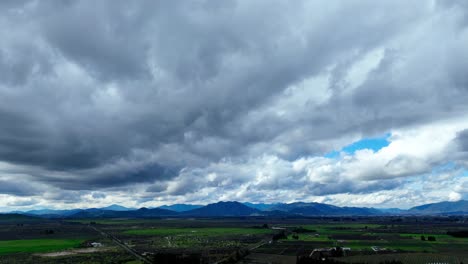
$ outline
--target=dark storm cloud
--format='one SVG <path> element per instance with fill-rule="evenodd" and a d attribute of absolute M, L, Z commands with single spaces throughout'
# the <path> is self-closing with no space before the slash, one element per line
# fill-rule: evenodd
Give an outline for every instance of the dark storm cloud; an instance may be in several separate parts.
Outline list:
<path fill-rule="evenodd" d="M 170 166 L 162 166 L 158 164 L 142 162 L 144 163 L 132 163 L 112 165 L 108 167 L 105 166 L 97 168 L 62 171 L 44 171 L 32 172 L 37 180 L 48 183 L 63 189 L 70 190 L 86 190 L 110 187 L 115 188 L 119 188 L 132 183 L 151 183 L 157 180 L 166 181 L 174 177 L 178 174 L 178 169 Z"/>
<path fill-rule="evenodd" d="M 105 193 L 94 192 L 92 195 L 92 198 L 97 199 L 102 199 L 106 198 L 106 197 Z"/>
<path fill-rule="evenodd" d="M 10 179 L 6 180 L 0 179 L 0 194 L 7 194 L 17 196 L 30 196 L 41 195 L 44 191 L 37 188 L 34 183 L 29 182 L 22 180 L 15 180 L 17 181 Z"/>
<path fill-rule="evenodd" d="M 468 130 L 464 130 L 460 132 L 457 137 L 457 142 L 463 151 L 467 151 L 468 153 Z"/>
<path fill-rule="evenodd" d="M 356 182 L 348 180 L 344 180 L 342 181 L 334 182 L 327 184 L 318 184 L 310 186 L 307 186 L 308 192 L 310 194 L 319 196 L 324 195 L 347 193 L 363 194 L 370 193 L 383 190 L 391 190 L 396 188 L 402 185 L 402 182 L 397 180 L 387 180 L 368 182 Z"/>
<path fill-rule="evenodd" d="M 468 129 L 467 129 L 458 133 L 458 134 L 454 141 L 457 147 L 457 151 L 454 153 L 455 159 L 465 165 L 465 168 L 468 168 Z"/>
<path fill-rule="evenodd" d="M 25 2 L 7 1 L 0 4 L 7 7 L 0 11 L 0 72 L 0 161 L 27 168 L 34 180 L 67 190 L 89 190 L 143 183 L 155 183 L 145 189 L 150 193 L 168 193 L 174 195 L 193 193 L 205 186 L 223 189 L 225 184 L 240 185 L 252 178 L 253 169 L 239 177 L 234 170 L 226 170 L 223 180 L 208 182 L 204 179 L 217 164 L 229 159 L 240 165 L 267 154 L 289 161 L 332 151 L 328 142 L 344 137 L 369 136 L 386 133 L 391 129 L 431 122 L 467 112 L 468 82 L 463 70 L 467 68 L 466 35 L 462 21 L 467 12 L 457 4 L 447 5 L 442 3 L 434 6 L 398 1 L 379 3 L 372 1 L 331 2 L 243 1 L 145 1 L 141 2 L 107 1 L 92 3 L 85 1 L 37 1 Z M 348 192 L 366 192 L 395 188 L 395 181 L 348 184 L 350 180 L 337 180 L 337 184 L 311 186 L 308 193 L 318 195 Z M 375 50 L 382 50 L 382 56 L 363 82 L 353 87 L 346 76 L 359 61 Z M 304 81 L 322 75 L 328 76 L 328 87 L 321 90 L 313 89 L 294 96 L 294 87 Z M 257 189 L 279 188 L 281 180 L 257 184 Z M 57 194 L 49 199 L 75 201 L 72 194 Z M 289 181 L 286 189 L 300 186 L 297 182 Z M 294 100 L 311 96 L 309 101 L 299 103 Z M 439 18 L 434 27 L 427 21 Z M 288 178 L 288 170 L 277 178 Z"/>
<path fill-rule="evenodd" d="M 150 32 L 144 32 L 146 19 L 145 5 L 136 5 L 123 1 L 113 4 L 101 2 L 91 6 L 84 1 L 71 1 L 63 3 L 46 3 L 44 7 L 39 9 L 40 13 L 41 28 L 47 41 L 67 58 L 78 63 L 87 69 L 90 74 L 97 77 L 113 80 L 124 78 L 136 79 L 143 78 L 148 75 L 148 68 L 146 64 L 146 58 L 149 45 L 145 45 L 145 34 Z M 154 7 L 146 7 L 150 9 Z"/>
<path fill-rule="evenodd" d="M 167 190 L 167 184 L 162 182 L 158 182 L 149 186 L 146 190 L 146 192 L 151 193 L 159 193 L 164 191 Z"/>
<path fill-rule="evenodd" d="M 38 201 L 33 199 L 28 199 L 26 200 L 20 200 L 12 202 L 7 203 L 8 206 L 16 207 L 29 206 L 34 205 L 38 203 Z"/>

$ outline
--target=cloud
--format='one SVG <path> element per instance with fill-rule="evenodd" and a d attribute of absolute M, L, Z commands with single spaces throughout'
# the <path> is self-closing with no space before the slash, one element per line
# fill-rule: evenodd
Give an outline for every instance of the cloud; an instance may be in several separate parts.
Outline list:
<path fill-rule="evenodd" d="M 92 194 L 92 198 L 97 199 L 102 199 L 106 198 L 106 194 L 105 193 L 95 192 Z"/>
<path fill-rule="evenodd" d="M 42 192 L 35 187 L 34 184 L 29 183 L 21 180 L 20 181 L 16 181 L 12 179 L 8 179 L 10 180 L 1 180 L 0 183 L 0 194 L 6 194 L 18 196 L 29 196 L 41 194 Z"/>
<path fill-rule="evenodd" d="M 462 2 L 446 3 L 442 1 L 420 3 L 360 1 L 339 2 L 233 1 L 144 2 L 104 1 L 94 5 L 84 1 L 56 3 L 49 1 L 5 1 L 0 9 L 0 124 L 0 174 L 22 175 L 16 180 L 28 181 L 30 189 L 19 189 L 7 178 L 1 192 L 13 196 L 41 195 L 44 186 L 48 187 L 41 203 L 60 200 L 78 203 L 91 199 L 94 193 L 102 193 L 103 202 L 135 196 L 134 200 L 154 198 L 154 202 L 183 201 L 203 202 L 216 199 L 262 200 L 269 201 L 308 199 L 339 201 L 325 196 L 354 195 L 365 197 L 373 193 L 388 193 L 407 186 L 408 182 L 440 165 L 451 161 L 466 168 L 466 117 L 468 113 L 468 80 L 463 70 L 467 68 L 468 13 Z M 324 154 L 363 139 L 376 137 L 391 132 L 390 145 L 377 151 L 362 150 L 333 159 L 323 158 Z M 408 204 L 418 201 L 414 190 L 405 188 Z"/>
<path fill-rule="evenodd" d="M 18 200 L 11 202 L 7 203 L 7 206 L 16 207 L 20 207 L 31 206 L 37 204 L 37 201 L 33 199 L 26 199 L 24 200 Z"/>

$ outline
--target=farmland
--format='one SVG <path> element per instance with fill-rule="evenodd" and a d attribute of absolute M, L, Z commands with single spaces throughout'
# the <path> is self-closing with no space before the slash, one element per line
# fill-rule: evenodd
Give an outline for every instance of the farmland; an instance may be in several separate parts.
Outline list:
<path fill-rule="evenodd" d="M 456 238 L 446 234 L 434 233 L 435 232 L 443 232 L 443 230 L 427 230 L 421 233 L 408 233 L 413 230 L 414 226 L 395 226 L 379 225 L 347 224 L 343 225 L 339 224 L 329 224 L 327 225 L 307 225 L 303 228 L 310 230 L 314 230 L 314 232 L 310 232 L 293 235 L 289 235 L 287 240 L 292 241 L 310 241 L 321 242 L 325 245 L 331 244 L 343 247 L 348 247 L 353 249 L 362 250 L 371 249 L 372 246 L 376 246 L 390 250 L 421 252 L 441 252 L 445 251 L 447 246 L 454 248 L 468 248 L 468 240 L 464 238 Z M 427 241 L 426 238 L 430 236 L 434 237 L 436 241 Z M 423 236 L 425 240 L 421 240 Z"/>
<path fill-rule="evenodd" d="M 141 235 L 156 235 L 165 236 L 170 235 L 175 236 L 179 236 L 183 235 L 188 236 L 209 236 L 232 235 L 244 235 L 265 234 L 269 234 L 273 232 L 269 229 L 241 228 L 154 228 L 152 229 L 138 229 L 125 231 L 124 234 Z"/>
<path fill-rule="evenodd" d="M 112 219 L 83 219 L 19 221 L 0 223 L 0 263 L 50 263 L 143 263 L 134 254 L 146 259 L 150 263 L 213 263 L 217 261 L 232 261 L 227 263 L 261 263 L 268 259 L 275 263 L 296 263 L 296 259 L 306 261 L 300 263 L 315 263 L 313 259 L 308 259 L 314 249 L 327 248 L 347 248 L 344 254 L 327 256 L 332 260 L 342 263 L 377 263 L 395 260 L 404 263 L 416 263 L 415 259 L 427 261 L 451 263 L 468 263 L 468 238 L 450 236 L 447 232 L 468 229 L 467 218 L 459 217 L 327 217 L 306 218 L 230 217 L 232 218 Z M 97 242 L 103 246 L 93 251 L 82 250 L 90 247 L 90 242 Z M 65 253 L 74 248 L 79 248 L 72 254 Z M 57 252 L 57 254 L 38 254 L 45 252 Z"/>
<path fill-rule="evenodd" d="M 12 240 L 0 241 L 0 255 L 22 252 L 39 252 L 56 251 L 70 248 L 77 247 L 83 242 L 83 240 L 75 239 L 32 239 L 28 240 Z"/>

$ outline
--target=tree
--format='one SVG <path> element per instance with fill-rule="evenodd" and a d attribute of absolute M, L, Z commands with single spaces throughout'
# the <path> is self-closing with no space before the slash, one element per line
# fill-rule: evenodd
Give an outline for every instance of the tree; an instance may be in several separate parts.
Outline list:
<path fill-rule="evenodd" d="M 287 239 L 287 237 L 284 230 L 280 232 L 274 235 L 273 234 L 272 240 L 275 241 L 279 240 L 280 239 Z"/>
<path fill-rule="evenodd" d="M 425 241 L 425 239 L 426 241 L 425 236 L 422 235 L 421 238 L 422 241 Z"/>

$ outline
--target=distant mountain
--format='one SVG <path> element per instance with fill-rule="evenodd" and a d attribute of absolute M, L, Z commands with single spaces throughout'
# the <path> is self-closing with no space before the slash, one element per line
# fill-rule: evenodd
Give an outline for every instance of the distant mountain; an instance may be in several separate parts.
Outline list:
<path fill-rule="evenodd" d="M 464 214 L 468 214 L 468 201 L 462 200 L 455 202 L 443 202 L 427 204 L 418 206 L 411 208 L 404 213 L 413 214 Z"/>
<path fill-rule="evenodd" d="M 241 203 L 233 201 L 227 202 L 220 202 L 207 205 L 200 208 L 195 209 L 181 213 L 181 215 L 192 216 L 208 217 L 219 216 L 242 216 L 261 215 L 262 211 L 249 207 Z"/>
<path fill-rule="evenodd" d="M 186 204 L 177 204 L 148 209 L 148 208 L 133 209 L 124 207 L 119 205 L 113 205 L 101 208 L 59 210 L 47 209 L 34 210 L 0 215 L 0 220 L 10 217 L 25 216 L 23 217 L 35 216 L 43 218 L 62 218 L 66 217 L 73 218 L 137 218 L 164 217 L 212 217 L 235 216 L 252 216 L 259 215 L 275 217 L 298 216 L 352 216 L 389 215 L 406 215 L 410 214 L 417 215 L 437 215 L 441 214 L 450 215 L 459 215 L 468 214 L 468 201 L 448 202 L 444 202 L 422 205 L 414 207 L 408 210 L 404 210 L 396 208 L 382 209 L 359 207 L 341 207 L 328 204 L 297 202 L 288 204 L 282 203 L 273 204 L 251 203 L 241 203 L 233 201 L 229 202 L 221 202 L 210 204 L 205 206 Z"/>
<path fill-rule="evenodd" d="M 342 214 L 345 215 L 361 215 L 359 216 L 368 215 L 366 216 L 375 215 L 382 215 L 382 211 L 379 210 L 374 208 L 360 207 L 342 207 Z"/>
<path fill-rule="evenodd" d="M 121 211 L 126 211 L 137 210 L 134 208 L 129 208 L 122 206 L 114 204 L 111 205 L 106 207 L 103 207 L 98 209 L 104 210 Z"/>
<path fill-rule="evenodd" d="M 165 205 L 158 207 L 157 208 L 169 210 L 177 212 L 183 212 L 191 210 L 196 209 L 203 207 L 203 205 L 185 204 L 175 204 L 171 205 Z"/>
<path fill-rule="evenodd" d="M 284 204 L 280 204 L 269 209 L 274 210 L 287 212 L 290 214 L 300 215 L 307 216 L 314 216 L 321 215 L 325 216 L 334 215 L 374 215 L 383 214 L 379 210 L 371 208 L 349 207 L 340 207 L 327 204 L 319 203 L 314 203 L 295 202 L 297 203 Z"/>
<path fill-rule="evenodd" d="M 252 203 L 246 202 L 242 204 L 252 208 L 263 211 L 268 211 L 275 207 L 282 205 L 281 203 L 268 204 L 262 203 Z"/>
<path fill-rule="evenodd" d="M 43 209 L 24 211 L 26 212 L 20 211 L 15 211 L 15 213 L 19 213 L 25 215 L 29 215 L 40 216 L 44 218 L 55 218 L 68 217 L 68 216 L 76 214 L 83 211 L 94 210 L 101 210 L 120 211 L 124 211 L 137 210 L 134 208 L 128 208 L 118 205 L 114 204 L 109 206 L 101 208 L 79 209 L 60 210 L 50 209 Z"/>
<path fill-rule="evenodd" d="M 373 208 L 377 210 L 378 210 L 383 213 L 386 214 L 400 214 L 405 212 L 407 211 L 402 209 L 396 208 Z"/>
<path fill-rule="evenodd" d="M 0 222 L 18 221 L 31 220 L 39 220 L 40 218 L 32 216 L 25 215 L 16 213 L 0 213 Z"/>
<path fill-rule="evenodd" d="M 150 209 L 146 208 L 141 208 L 137 210 L 125 211 L 117 211 L 97 209 L 95 208 L 93 209 L 89 209 L 83 210 L 67 217 L 72 218 L 147 218 L 154 217 L 173 216 L 177 216 L 178 213 L 173 211 L 157 208 Z"/>
<path fill-rule="evenodd" d="M 127 211 L 118 211 L 104 210 L 96 208 L 89 208 L 91 209 L 80 210 L 77 212 L 73 214 L 68 215 L 65 217 L 74 218 L 94 218 L 107 217 L 111 217 L 110 215 L 114 213 L 125 212 Z M 118 217 L 116 214 L 115 217 Z"/>
<path fill-rule="evenodd" d="M 128 213 L 136 213 L 137 217 L 153 217 L 172 216 L 176 216 L 180 213 L 177 212 L 165 209 L 157 208 L 147 209 L 149 208 L 141 208 L 137 210 Z"/>
<path fill-rule="evenodd" d="M 59 216 L 66 216 L 74 214 L 78 212 L 82 211 L 82 209 L 77 209 L 63 210 L 45 209 L 41 209 L 39 210 L 32 210 L 24 212 L 22 212 L 23 214 L 32 215 L 42 216 L 46 215 L 50 216 L 54 215 Z"/>

